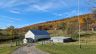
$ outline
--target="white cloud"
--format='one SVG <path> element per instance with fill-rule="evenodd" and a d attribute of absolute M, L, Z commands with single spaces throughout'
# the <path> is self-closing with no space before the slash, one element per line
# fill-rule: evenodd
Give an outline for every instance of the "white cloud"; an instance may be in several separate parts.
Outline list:
<path fill-rule="evenodd" d="M 47 11 L 48 9 L 53 8 L 53 4 L 51 3 L 47 3 L 49 4 L 45 4 L 39 5 L 41 4 L 35 4 L 31 5 L 26 9 L 24 10 L 29 11 Z"/>
<path fill-rule="evenodd" d="M 35 11 L 46 11 L 60 8 L 61 7 L 67 7 L 67 3 L 62 0 L 57 0 L 59 1 L 55 0 L 49 0 L 45 2 L 44 2 L 41 0 L 7 0 L 5 1 L 0 1 L 0 8 L 2 8 L 10 11 L 10 9 L 12 13 L 21 13 L 19 11 L 23 12 L 21 11 L 25 12 L 28 11 L 26 12 Z M 13 9 L 18 9 L 18 11 L 17 11 Z"/>
<path fill-rule="evenodd" d="M 43 3 L 36 3 L 31 5 L 31 3 L 28 8 L 24 10 L 31 11 L 35 11 L 33 10 L 38 11 L 38 10 L 41 11 L 45 11 L 57 9 L 63 7 L 67 7 L 67 3 L 62 0 L 57 0 L 59 1 L 50 0 L 52 1 L 49 1 L 46 3 L 47 2 Z"/>
<path fill-rule="evenodd" d="M 77 15 L 78 15 L 78 11 L 79 10 L 69 10 L 69 11 L 62 13 L 52 13 L 53 15 L 61 17 L 69 17 L 72 16 L 70 17 Z M 81 11 L 79 14 L 82 14 Z M 70 14 L 69 15 L 69 13 L 70 13 Z"/>
<path fill-rule="evenodd" d="M 63 16 L 65 14 L 63 13 L 53 13 L 53 15 L 58 16 Z"/>
<path fill-rule="evenodd" d="M 18 22 L 22 20 L 21 18 L 17 18 L 6 16 L 0 16 L 0 20 L 4 20 L 6 22 L 11 22 L 11 23 L 15 22 L 19 21 Z"/>
<path fill-rule="evenodd" d="M 16 21 L 21 21 L 21 18 L 11 18 L 11 17 L 8 19 Z"/>
<path fill-rule="evenodd" d="M 52 8 L 52 3 L 45 5 L 42 6 L 38 5 L 33 5 L 33 6 L 35 9 L 43 11 L 43 10 L 47 10 L 51 8 Z"/>
<path fill-rule="evenodd" d="M 11 20 L 7 21 L 10 23 L 14 23 L 16 21 Z"/>
<path fill-rule="evenodd" d="M 15 4 L 16 2 L 17 4 L 17 0 L 12 0 L 6 1 L 8 0 L 1 2 L 0 3 L 1 4 L 0 7 L 3 8 L 10 8 L 14 6 Z"/>
<path fill-rule="evenodd" d="M 17 10 L 10 10 L 11 13 L 20 14 L 21 12 Z"/>

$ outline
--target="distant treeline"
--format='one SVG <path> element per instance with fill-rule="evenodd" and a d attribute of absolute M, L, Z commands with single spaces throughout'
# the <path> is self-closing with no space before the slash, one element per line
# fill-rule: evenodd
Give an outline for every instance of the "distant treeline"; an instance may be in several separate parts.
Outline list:
<path fill-rule="evenodd" d="M 8 28 L 4 29 L 0 29 L 0 41 L 4 41 L 9 40 L 19 39 L 25 37 L 13 26 L 9 26 Z"/>

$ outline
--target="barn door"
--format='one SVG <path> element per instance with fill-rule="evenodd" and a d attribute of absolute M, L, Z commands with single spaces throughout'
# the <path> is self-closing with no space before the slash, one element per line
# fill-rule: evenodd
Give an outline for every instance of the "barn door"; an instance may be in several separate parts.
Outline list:
<path fill-rule="evenodd" d="M 27 39 L 27 43 L 33 43 L 35 41 L 31 38 L 25 38 Z"/>

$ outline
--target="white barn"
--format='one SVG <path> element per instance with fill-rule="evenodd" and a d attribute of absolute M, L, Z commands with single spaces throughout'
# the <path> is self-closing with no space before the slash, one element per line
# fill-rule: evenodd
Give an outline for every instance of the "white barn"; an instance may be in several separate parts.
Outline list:
<path fill-rule="evenodd" d="M 25 35 L 25 37 L 23 41 L 23 43 L 31 42 L 34 41 L 38 41 L 40 39 L 49 39 L 50 37 L 50 35 L 47 31 L 43 30 L 29 30 Z"/>
<path fill-rule="evenodd" d="M 49 39 L 55 43 L 61 43 L 68 42 L 72 42 L 73 41 L 71 37 L 51 37 L 51 39 Z"/>

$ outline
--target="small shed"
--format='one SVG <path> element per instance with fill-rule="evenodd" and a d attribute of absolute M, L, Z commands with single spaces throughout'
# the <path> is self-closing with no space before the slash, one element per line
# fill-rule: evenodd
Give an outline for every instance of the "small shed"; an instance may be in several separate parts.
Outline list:
<path fill-rule="evenodd" d="M 59 42 L 60 43 L 68 42 L 72 42 L 73 41 L 71 37 L 51 37 L 51 40 L 55 43 Z"/>
<path fill-rule="evenodd" d="M 27 43 L 27 39 L 23 39 L 23 43 L 26 44 Z"/>
<path fill-rule="evenodd" d="M 24 43 L 28 43 L 28 42 L 34 42 L 34 41 L 38 41 L 39 39 L 50 39 L 50 34 L 46 31 L 45 30 L 30 30 L 25 34 L 25 38 L 24 38 L 25 41 L 23 41 Z M 25 39 L 27 39 L 25 40 Z M 27 42 L 26 41 L 27 40 Z"/>

